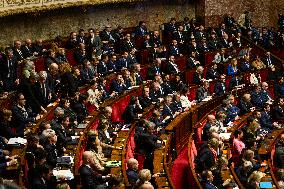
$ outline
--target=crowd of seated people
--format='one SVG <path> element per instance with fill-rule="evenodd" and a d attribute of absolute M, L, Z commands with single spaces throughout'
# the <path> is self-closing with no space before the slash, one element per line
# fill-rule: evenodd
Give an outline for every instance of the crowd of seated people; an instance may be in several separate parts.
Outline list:
<path fill-rule="evenodd" d="M 60 105 L 55 111 L 54 119 L 44 125 L 40 133 L 31 140 L 39 138 L 37 144 L 29 149 L 34 159 L 29 168 L 31 173 L 29 182 L 32 188 L 39 188 L 39 182 L 47 187 L 47 182 L 42 183 L 40 179 L 49 180 L 50 170 L 56 166 L 57 157 L 64 153 L 76 126 L 84 121 L 89 114 L 87 107 L 89 103 L 99 109 L 101 103 L 112 97 L 119 95 L 134 86 L 142 85 L 148 79 L 153 80 L 152 86 L 144 86 L 142 96 L 132 98 L 125 110 L 122 118 L 126 124 L 130 124 L 139 119 L 139 115 L 151 104 L 155 104 L 155 109 L 150 119 L 141 121 L 135 132 L 137 153 L 145 156 L 144 167 L 153 172 L 153 150 L 162 146 L 159 136 L 163 132 L 166 125 L 183 111 L 187 111 L 196 101 L 200 102 L 210 95 L 220 96 L 240 85 L 240 75 L 267 67 L 279 75 L 274 78 L 279 81 L 275 88 L 275 96 L 284 97 L 283 73 L 277 71 L 268 51 L 265 58 L 253 57 L 249 47 L 244 45 L 241 36 L 241 31 L 236 24 L 229 25 L 222 22 L 220 28 L 207 30 L 193 21 L 189 24 L 188 19 L 178 25 L 174 17 L 165 27 L 165 33 L 169 34 L 172 44 L 162 44 L 158 31 L 149 32 L 144 21 L 135 29 L 134 38 L 128 33 L 124 34 L 121 26 L 114 30 L 108 25 L 101 31 L 91 28 L 86 32 L 81 28 L 78 33 L 72 31 L 64 47 L 74 52 L 73 57 L 77 64 L 73 68 L 64 48 L 54 45 L 47 50 L 39 39 L 33 45 L 28 38 L 22 46 L 21 41 L 16 40 L 13 47 L 8 47 L 1 54 L 0 77 L 2 92 L 17 91 L 15 103 L 10 110 L 3 110 L 3 125 L 1 137 L 8 138 L 27 135 L 26 125 L 30 122 L 34 123 L 47 113 L 46 107 L 50 103 L 60 100 Z M 245 96 L 237 107 L 232 96 L 224 100 L 221 110 L 217 114 L 217 121 L 213 115 L 208 116 L 208 123 L 204 129 L 203 141 L 209 141 L 202 147 L 201 166 L 200 171 L 208 170 L 203 175 L 206 186 L 212 182 L 209 169 L 218 161 L 223 145 L 218 134 L 227 124 L 236 120 L 242 115 L 252 111 L 256 107 L 263 110 L 258 118 L 259 122 L 252 121 L 249 125 L 259 124 L 262 129 L 268 132 L 280 125 L 272 121 L 272 117 L 283 118 L 283 98 L 280 99 L 272 113 L 268 104 L 272 99 L 264 88 L 265 82 L 257 86 L 254 92 Z M 111 107 L 106 107 L 100 121 L 98 131 L 90 135 L 88 139 L 87 151 L 83 155 L 83 164 L 80 169 L 83 188 L 90 188 L 101 185 L 104 189 L 106 180 L 112 181 L 113 176 L 107 175 L 108 170 L 105 170 L 105 158 L 110 156 L 117 129 L 111 122 Z M 186 66 L 187 70 L 196 70 L 193 79 L 189 84 L 195 84 L 199 86 L 194 101 L 189 101 L 187 97 L 188 91 L 180 65 L 176 63 L 176 59 L 183 56 L 187 58 Z M 144 79 L 141 74 L 140 57 L 136 56 L 140 48 L 133 40 L 139 38 L 145 39 L 141 48 L 149 50 L 152 62 Z M 245 141 L 242 145 L 242 134 L 250 136 L 250 133 L 235 132 L 235 142 L 239 156 L 246 147 Z M 140 179 L 136 174 L 138 182 L 131 181 L 136 188 L 148 188 L 150 178 L 145 179 L 142 170 Z M 204 74 L 206 66 L 205 54 L 212 51 L 217 52 L 208 71 Z M 33 58 L 44 56 L 44 68 L 37 73 L 37 66 L 32 63 Z M 107 86 L 105 77 L 116 71 L 116 78 Z M 79 88 L 85 85 L 91 85 L 86 95 L 79 93 Z M 5 166 L 16 164 L 13 156 L 6 159 Z M 214 92 L 209 90 L 210 82 L 205 79 L 217 81 L 214 87 Z M 226 75 L 233 78 L 229 87 L 226 83 Z M 254 79 L 253 84 L 262 83 L 258 78 Z M 102 172 L 105 176 L 94 176 L 97 172 Z M 166 67 L 161 66 L 166 57 Z M 260 129 L 256 126 L 252 126 L 256 130 Z M 6 152 L 4 144 L 2 152 Z M 252 129 L 251 134 L 256 134 Z M 238 54 L 236 49 L 241 50 Z"/>

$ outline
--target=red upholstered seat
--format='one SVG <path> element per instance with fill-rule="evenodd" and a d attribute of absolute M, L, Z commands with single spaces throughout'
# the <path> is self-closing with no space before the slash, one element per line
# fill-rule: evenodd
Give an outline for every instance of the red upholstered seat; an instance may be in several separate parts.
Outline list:
<path fill-rule="evenodd" d="M 205 67 L 206 67 L 211 64 L 214 59 L 214 55 L 215 57 L 214 53 L 209 52 L 211 53 L 206 53 L 205 58 Z"/>
<path fill-rule="evenodd" d="M 187 95 L 189 100 L 191 101 L 196 100 L 196 95 L 198 87 L 199 86 L 193 86 L 189 88 L 189 93 Z"/>
<path fill-rule="evenodd" d="M 148 62 L 149 55 L 149 51 L 147 50 L 143 50 L 140 55 L 141 57 L 141 61 L 139 62 L 143 65 L 147 64 Z"/>
<path fill-rule="evenodd" d="M 86 145 L 87 144 L 83 143 L 80 150 L 78 158 L 79 158 L 79 161 L 78 161 L 76 166 L 79 170 L 79 168 L 82 164 L 83 163 L 82 158 L 83 152 L 85 151 Z"/>
<path fill-rule="evenodd" d="M 35 68 L 36 72 L 37 72 L 45 70 L 44 59 L 45 58 L 42 57 L 38 58 L 36 61 L 35 59 L 34 65 L 35 63 Z"/>
<path fill-rule="evenodd" d="M 119 108 L 119 104 L 118 103 L 114 103 L 112 106 L 112 121 L 115 122 L 120 122 L 121 118 L 120 109 Z"/>
<path fill-rule="evenodd" d="M 95 111 L 97 109 L 96 106 L 88 103 L 86 106 L 89 113 L 91 113 Z"/>
<path fill-rule="evenodd" d="M 200 125 L 196 130 L 196 137 L 198 146 L 199 146 L 203 143 L 201 138 L 202 134 L 203 127 L 204 127 L 207 121 L 206 119 L 204 120 L 200 123 Z"/>
<path fill-rule="evenodd" d="M 178 66 L 179 70 L 182 72 L 186 71 L 186 58 L 184 57 L 178 57 L 178 59 L 177 57 L 175 61 Z"/>
<path fill-rule="evenodd" d="M 267 81 L 268 75 L 268 71 L 266 70 L 262 70 L 258 73 L 260 73 L 261 81 L 262 82 L 263 82 Z"/>
<path fill-rule="evenodd" d="M 212 81 L 209 83 L 209 91 L 212 95 L 214 92 L 215 88 L 216 80 Z"/>
<path fill-rule="evenodd" d="M 90 129 L 92 130 L 96 130 L 98 128 L 100 120 L 99 122 L 99 119 L 95 120 L 92 124 L 92 125 Z"/>
<path fill-rule="evenodd" d="M 192 84 L 193 82 L 193 76 L 196 70 L 195 68 L 194 70 L 190 70 L 186 71 L 186 75 L 185 78 L 186 76 L 185 80 L 186 78 L 186 83 L 188 84 Z"/>
<path fill-rule="evenodd" d="M 74 57 L 74 50 L 66 50 L 66 57 L 70 65 L 73 66 L 77 65 L 77 63 Z"/>

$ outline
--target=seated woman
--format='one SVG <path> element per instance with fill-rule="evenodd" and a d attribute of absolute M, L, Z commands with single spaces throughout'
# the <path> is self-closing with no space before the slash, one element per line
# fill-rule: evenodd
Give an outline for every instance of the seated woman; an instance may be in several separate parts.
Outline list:
<path fill-rule="evenodd" d="M 243 142 L 248 143 L 250 141 L 258 141 L 262 139 L 263 139 L 259 134 L 260 125 L 258 121 L 256 120 L 252 120 L 254 121 L 250 122 L 246 129 L 244 131 L 244 137 L 242 137 L 246 140 Z"/>
<path fill-rule="evenodd" d="M 227 74 L 229 76 L 234 76 L 238 73 L 236 72 L 239 72 L 237 65 L 237 59 L 233 58 L 235 59 L 232 59 L 230 64 L 228 65 Z"/>
<path fill-rule="evenodd" d="M 123 119 L 125 124 L 129 124 L 133 122 L 135 119 L 139 118 L 139 114 L 143 113 L 143 109 L 141 105 L 140 106 L 139 98 L 134 96 L 132 96 L 128 105 L 124 111 L 124 113 L 122 115 L 122 119 Z"/>
<path fill-rule="evenodd" d="M 101 104 L 102 100 L 102 95 L 101 91 L 97 88 L 97 83 L 94 83 L 91 88 L 87 91 L 88 95 L 88 100 L 87 100 L 91 105 L 95 106 L 96 109 L 99 109 L 99 105 Z"/>
<path fill-rule="evenodd" d="M 265 173 L 259 171 L 255 171 L 249 176 L 246 188 L 249 189 L 260 189 L 260 186 L 259 185 L 262 179 L 265 175 Z"/>
<path fill-rule="evenodd" d="M 134 189 L 135 189 L 145 188 L 145 185 L 150 185 L 146 188 L 151 188 L 151 186 L 153 187 L 151 183 L 150 182 L 150 181 L 152 177 L 150 170 L 146 169 L 143 169 L 139 172 L 138 179 L 135 184 L 133 188 Z M 156 174 L 154 175 L 152 176 L 154 177 L 158 175 Z"/>
<path fill-rule="evenodd" d="M 114 141 L 116 136 L 114 136 L 116 133 L 113 129 L 109 127 L 110 125 L 109 121 L 106 119 L 101 119 L 98 127 L 98 136 L 101 142 L 108 144 L 113 144 Z"/>
<path fill-rule="evenodd" d="M 102 172 L 105 170 L 104 166 L 107 160 L 106 156 L 107 157 L 109 157 L 111 153 L 111 150 L 109 154 L 105 154 L 103 153 L 103 149 L 120 149 L 122 148 L 112 146 L 104 143 L 100 141 L 100 140 L 98 137 L 98 132 L 96 131 L 90 131 L 88 134 L 88 139 L 87 143 L 86 148 L 88 151 L 92 151 L 94 156 L 95 167 L 94 167 L 96 171 Z"/>
<path fill-rule="evenodd" d="M 255 155 L 254 154 L 255 152 L 251 150 L 247 149 L 249 150 L 245 150 L 243 154 L 243 161 L 250 161 L 252 164 L 252 171 L 258 170 L 261 166 L 260 162 L 258 160 L 254 159 Z"/>
<path fill-rule="evenodd" d="M 188 94 L 188 87 L 183 87 L 181 91 L 180 99 L 181 103 L 183 109 L 188 109 L 192 107 L 190 106 L 196 105 L 195 99 L 194 101 L 189 101 L 187 94 Z"/>
<path fill-rule="evenodd" d="M 251 172 L 252 167 L 252 163 L 249 161 L 244 161 L 240 166 L 236 167 L 235 172 L 238 178 L 243 185 L 246 185 L 248 177 L 249 177 L 252 171 Z"/>
<path fill-rule="evenodd" d="M 1 113 L 0 124 L 0 130 L 1 136 L 7 138 L 5 139 L 9 139 L 16 136 L 16 132 L 15 134 L 12 130 L 11 123 L 12 116 L 12 112 L 11 110 L 3 109 Z"/>
<path fill-rule="evenodd" d="M 79 125 L 78 124 L 77 119 L 77 114 L 71 109 L 70 104 L 70 100 L 65 98 L 61 99 L 60 103 L 60 107 L 63 109 L 64 113 L 64 115 L 68 116 L 70 120 L 70 123 L 72 127 L 75 126 Z"/>

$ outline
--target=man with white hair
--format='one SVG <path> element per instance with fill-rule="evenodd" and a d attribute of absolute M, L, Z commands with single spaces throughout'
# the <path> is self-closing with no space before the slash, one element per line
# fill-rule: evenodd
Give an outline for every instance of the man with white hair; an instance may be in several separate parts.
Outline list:
<path fill-rule="evenodd" d="M 36 97 L 41 106 L 42 107 L 46 107 L 48 105 L 49 101 L 51 98 L 51 91 L 48 85 L 47 80 L 47 75 L 46 71 L 40 71 L 39 74 L 39 83 L 38 81 L 35 85 L 35 91 Z M 45 113 L 47 112 L 42 109 Z"/>

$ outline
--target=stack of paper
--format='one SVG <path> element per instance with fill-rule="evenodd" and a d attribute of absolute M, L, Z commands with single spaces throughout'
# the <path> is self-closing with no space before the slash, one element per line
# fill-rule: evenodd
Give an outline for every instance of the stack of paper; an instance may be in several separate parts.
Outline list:
<path fill-rule="evenodd" d="M 23 145 L 27 144 L 27 140 L 23 138 L 19 137 L 17 138 L 10 138 L 8 142 L 8 145 Z"/>
<path fill-rule="evenodd" d="M 70 180 L 74 179 L 74 176 L 70 169 L 66 169 L 68 170 L 53 170 L 53 174 L 56 178 L 57 179 L 63 179 Z"/>

